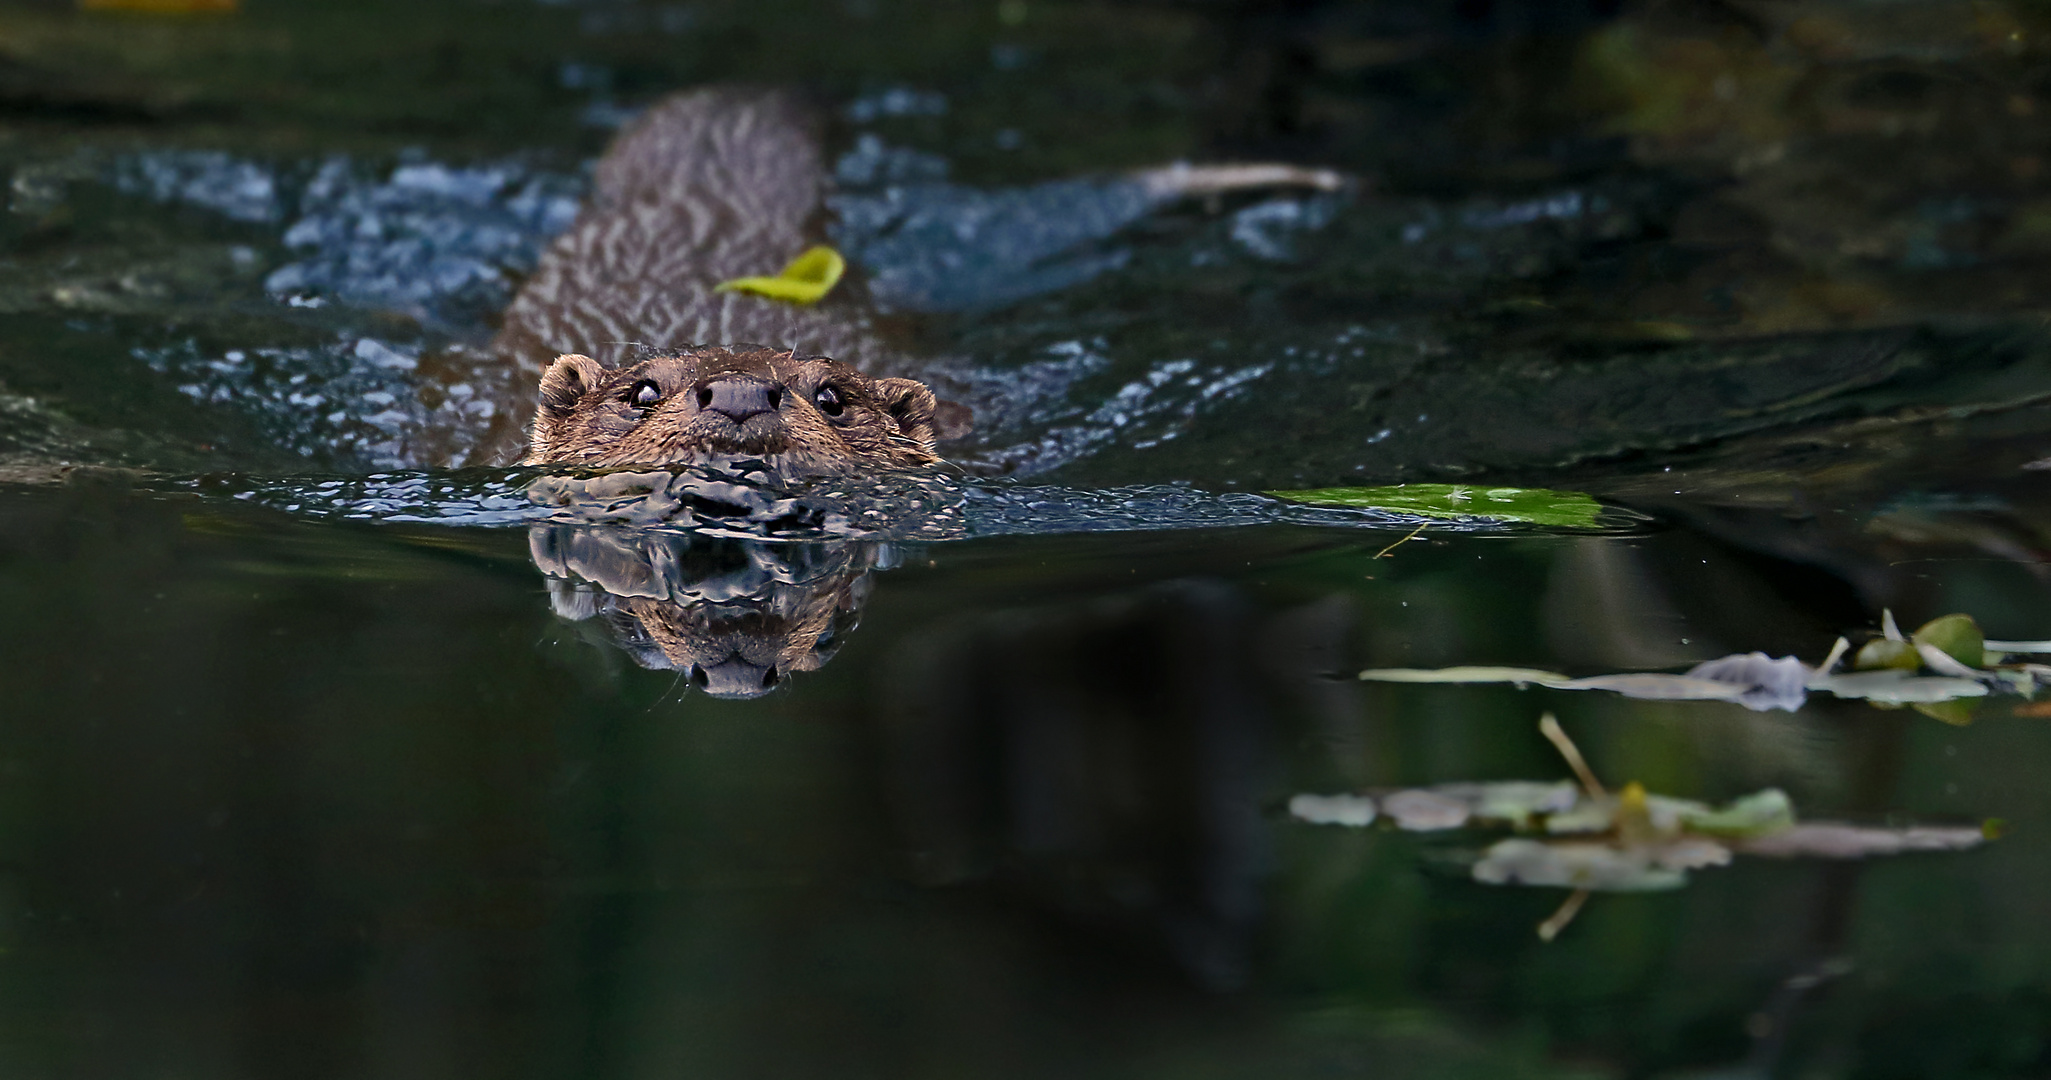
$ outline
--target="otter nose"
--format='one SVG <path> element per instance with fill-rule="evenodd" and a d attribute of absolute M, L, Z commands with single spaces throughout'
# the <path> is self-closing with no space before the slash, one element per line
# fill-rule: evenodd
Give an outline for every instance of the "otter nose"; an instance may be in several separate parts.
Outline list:
<path fill-rule="evenodd" d="M 716 411 L 739 423 L 757 414 L 776 411 L 780 406 L 783 392 L 781 387 L 772 382 L 751 376 L 738 374 L 718 376 L 698 385 L 696 392 L 698 408 L 702 411 Z"/>
<path fill-rule="evenodd" d="M 694 663 L 689 670 L 689 679 L 711 696 L 734 699 L 754 698 L 767 693 L 781 681 L 775 667 L 757 665 L 736 654 L 721 662 L 707 665 Z"/>

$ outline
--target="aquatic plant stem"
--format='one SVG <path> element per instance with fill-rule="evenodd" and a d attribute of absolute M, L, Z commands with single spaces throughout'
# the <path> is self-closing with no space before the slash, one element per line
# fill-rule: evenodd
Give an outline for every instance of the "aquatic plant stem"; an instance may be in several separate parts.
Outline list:
<path fill-rule="evenodd" d="M 1415 538 L 1426 528 L 1426 524 L 1419 524 L 1416 528 L 1398 540 L 1379 551 L 1373 558 L 1377 559 L 1389 556 L 1394 549 Z"/>
<path fill-rule="evenodd" d="M 1539 726 L 1541 732 L 1563 756 L 1589 795 L 1594 798 L 1607 797 L 1607 791 L 1586 762 L 1577 747 L 1560 726 L 1554 714 L 1548 710 L 1542 715 Z"/>
<path fill-rule="evenodd" d="M 1538 925 L 1537 932 L 1542 941 L 1549 942 L 1555 939 L 1576 917 L 1591 895 L 1591 890 L 1584 888 L 1573 891 L 1552 915 Z"/>

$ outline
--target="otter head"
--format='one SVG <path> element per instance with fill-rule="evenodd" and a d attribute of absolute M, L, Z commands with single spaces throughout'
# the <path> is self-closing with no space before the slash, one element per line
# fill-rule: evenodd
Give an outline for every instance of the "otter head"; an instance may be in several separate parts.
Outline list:
<path fill-rule="evenodd" d="M 584 355 L 562 355 L 543 376 L 526 464 L 557 463 L 604 466 L 687 463 L 715 454 L 760 457 L 799 471 L 833 473 L 912 467 L 937 461 L 934 440 L 966 433 L 966 408 L 937 400 L 924 384 L 904 378 L 872 379 L 840 361 L 751 345 L 696 348 L 611 369 Z"/>

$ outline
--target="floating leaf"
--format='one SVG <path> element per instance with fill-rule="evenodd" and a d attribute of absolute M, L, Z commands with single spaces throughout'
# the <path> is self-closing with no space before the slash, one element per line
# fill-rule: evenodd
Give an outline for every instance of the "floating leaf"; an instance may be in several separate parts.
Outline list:
<path fill-rule="evenodd" d="M 1457 783 L 1438 785 L 1432 790 L 1442 796 L 1463 800 L 1470 806 L 1472 819 L 1477 822 L 1523 829 L 1533 828 L 1539 819 L 1571 810 L 1582 795 L 1581 789 L 1571 781 L 1546 782 L 1502 781 L 1503 782 L 1463 784 Z"/>
<path fill-rule="evenodd" d="M 1767 835 L 1739 840 L 1733 845 L 1743 854 L 1784 857 L 1859 858 L 1910 852 L 1957 851 L 1978 847 L 1989 839 L 1986 827 L 1913 827 L 1898 829 L 1877 828 L 1830 822 L 1808 822 Z"/>
<path fill-rule="evenodd" d="M 1358 673 L 1361 680 L 1410 683 L 1494 684 L 1536 685 L 1559 690 L 1603 690 L 1642 700 L 1716 700 L 1737 703 L 1754 710 L 1780 709 L 1792 711 L 1802 706 L 1813 671 L 1794 657 L 1772 659 L 1759 652 L 1706 661 L 1686 674 L 1630 673 L 1573 678 L 1537 669 L 1483 666 L 1462 666 L 1440 669 L 1369 669 Z"/>
<path fill-rule="evenodd" d="M 1703 808 L 1698 811 L 1690 811 L 1681 815 L 1681 824 L 1690 831 L 1726 838 L 1750 838 L 1774 833 L 1795 826 L 1795 816 L 1791 801 L 1784 791 L 1774 788 L 1740 797 L 1721 809 Z"/>
<path fill-rule="evenodd" d="M 1581 690 L 1606 690 L 1639 700 L 1707 700 L 1738 701 L 1751 688 L 1737 683 L 1679 675 L 1656 673 L 1628 673 L 1624 674 L 1597 676 L 1543 684 L 1556 689 Z"/>
<path fill-rule="evenodd" d="M 1466 800 L 1452 795 L 1425 789 L 1397 791 L 1381 800 L 1381 809 L 1402 829 L 1409 831 L 1439 831 L 1459 828 L 1467 823 L 1472 814 L 1472 808 Z"/>
<path fill-rule="evenodd" d="M 739 291 L 799 305 L 810 305 L 822 299 L 838 282 L 845 272 L 846 264 L 842 255 L 830 246 L 820 245 L 808 249 L 795 258 L 774 277 L 756 276 L 737 278 L 719 284 L 714 291 Z"/>
<path fill-rule="evenodd" d="M 1699 837 L 1685 836 L 1666 842 L 1626 848 L 1603 842 L 1580 841 L 1550 842 L 1521 838 L 1504 839 L 1488 848 L 1472 868 L 1473 879 L 1484 884 L 1542 886 L 1623 892 L 1661 891 L 1682 887 L 1689 869 L 1728 864 L 1732 852 L 1715 841 Z"/>
<path fill-rule="evenodd" d="M 1377 510 L 1454 519 L 1489 519 L 1568 528 L 1598 528 L 1604 507 L 1590 496 L 1583 493 L 1535 489 L 1438 484 L 1411 484 L 1382 487 L 1271 491 L 1270 496 L 1315 505 Z"/>
<path fill-rule="evenodd" d="M 1986 696 L 1990 690 L 1979 681 L 1945 676 L 1920 676 L 1908 671 L 1888 669 L 1819 677 L 1810 684 L 1812 689 L 1829 691 L 1837 697 L 1863 699 L 1878 704 L 1917 704 Z"/>
<path fill-rule="evenodd" d="M 1929 703 L 1917 703 L 1910 706 L 1914 711 L 1947 724 L 1961 727 L 1970 725 L 1980 704 L 1977 700 L 1963 699 Z"/>
<path fill-rule="evenodd" d="M 1977 669 L 1985 666 L 1985 643 L 1983 633 L 1971 617 L 1964 614 L 1951 614 L 1930 621 L 1916 631 L 1912 639 L 1915 644 L 1932 646 L 1969 668 Z"/>
<path fill-rule="evenodd" d="M 1556 685 L 1572 681 L 1568 676 L 1557 673 L 1525 668 L 1478 666 L 1462 666 L 1440 669 L 1414 669 L 1408 668 L 1368 669 L 1359 673 L 1360 680 L 1405 683 L 1489 684 L 1494 683 Z"/>
<path fill-rule="evenodd" d="M 1868 641 L 1860 648 L 1853 661 L 1853 668 L 1860 671 L 1889 669 L 1914 670 L 1921 666 L 1921 658 L 1912 645 L 1902 640 L 1883 637 Z"/>
<path fill-rule="evenodd" d="M 1374 800 L 1366 796 L 1299 794 L 1291 798 L 1287 808 L 1292 815 L 1308 823 L 1364 827 L 1373 823 L 1377 816 Z"/>

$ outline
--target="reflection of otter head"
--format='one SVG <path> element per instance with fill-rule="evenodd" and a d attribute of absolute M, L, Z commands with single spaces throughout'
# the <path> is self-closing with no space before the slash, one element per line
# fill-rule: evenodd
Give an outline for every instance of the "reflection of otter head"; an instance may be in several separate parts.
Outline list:
<path fill-rule="evenodd" d="M 543 378 L 527 462 L 607 466 L 693 462 L 709 454 L 744 454 L 776 460 L 803 471 L 824 473 L 869 472 L 934 463 L 934 439 L 966 432 L 965 408 L 939 402 L 925 384 L 902 378 L 872 379 L 837 360 L 748 345 L 702 347 L 609 370 L 586 355 L 566 355 L 555 361 Z"/>
<path fill-rule="evenodd" d="M 788 544 L 574 525 L 541 525 L 529 532 L 533 563 L 548 576 L 552 605 L 559 616 L 573 621 L 599 618 L 616 644 L 646 669 L 682 671 L 692 683 L 716 697 L 745 698 L 763 695 L 794 672 L 816 670 L 831 658 L 843 635 L 854 627 L 868 584 L 868 571 L 878 564 L 884 546 L 867 542 Z"/>

